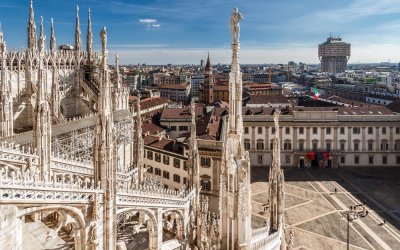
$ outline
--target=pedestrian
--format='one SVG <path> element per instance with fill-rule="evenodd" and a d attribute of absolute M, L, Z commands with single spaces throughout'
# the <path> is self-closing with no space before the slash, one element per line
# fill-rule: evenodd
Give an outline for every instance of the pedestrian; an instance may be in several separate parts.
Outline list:
<path fill-rule="evenodd" d="M 369 211 L 367 209 L 366 212 L 366 216 L 368 216 Z"/>
<path fill-rule="evenodd" d="M 337 188 L 334 189 L 336 195 L 337 192 Z"/>
<path fill-rule="evenodd" d="M 383 224 L 386 224 L 386 219 L 383 219 Z"/>

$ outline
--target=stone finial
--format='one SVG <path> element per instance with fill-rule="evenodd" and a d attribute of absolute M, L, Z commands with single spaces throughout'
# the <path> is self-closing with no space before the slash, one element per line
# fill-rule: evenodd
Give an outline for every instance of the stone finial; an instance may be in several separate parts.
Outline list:
<path fill-rule="evenodd" d="M 105 51 L 107 50 L 107 33 L 106 28 L 104 25 L 103 28 L 101 32 L 100 33 L 101 40 L 102 46 L 102 50 Z"/>

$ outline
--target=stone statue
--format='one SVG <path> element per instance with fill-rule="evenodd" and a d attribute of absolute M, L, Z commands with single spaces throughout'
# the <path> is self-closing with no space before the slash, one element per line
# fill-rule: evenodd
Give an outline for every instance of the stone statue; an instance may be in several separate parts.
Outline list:
<path fill-rule="evenodd" d="M 106 27 L 104 26 L 100 34 L 101 38 L 102 48 L 104 50 L 106 50 L 107 40 L 107 34 Z"/>
<path fill-rule="evenodd" d="M 234 12 L 232 14 L 230 18 L 230 24 L 231 36 L 232 44 L 237 44 L 239 43 L 240 29 L 239 22 L 242 20 L 244 20 L 243 16 L 238 12 L 238 8 L 234 8 Z"/>

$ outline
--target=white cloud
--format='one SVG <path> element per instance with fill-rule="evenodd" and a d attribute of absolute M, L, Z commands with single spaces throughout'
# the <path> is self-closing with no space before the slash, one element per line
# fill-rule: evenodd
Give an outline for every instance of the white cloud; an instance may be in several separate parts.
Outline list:
<path fill-rule="evenodd" d="M 147 24 L 151 23 L 155 23 L 158 21 L 155 19 L 139 19 L 139 22 L 142 23 Z"/>

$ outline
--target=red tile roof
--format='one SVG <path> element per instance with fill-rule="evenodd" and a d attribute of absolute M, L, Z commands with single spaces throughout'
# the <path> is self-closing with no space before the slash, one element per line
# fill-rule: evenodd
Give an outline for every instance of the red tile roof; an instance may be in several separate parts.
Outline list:
<path fill-rule="evenodd" d="M 190 121 L 191 119 L 190 107 L 176 108 L 170 108 L 166 107 L 168 108 L 164 108 L 163 112 L 162 112 L 160 120 L 167 119 L 173 119 L 186 120 Z M 202 106 L 197 106 L 196 104 L 195 112 L 197 117 L 200 117 L 204 115 L 204 107 Z"/>

